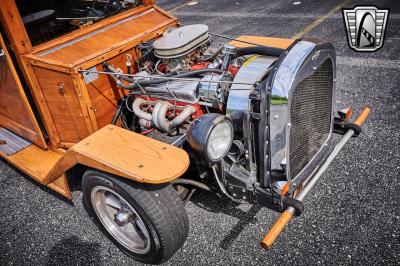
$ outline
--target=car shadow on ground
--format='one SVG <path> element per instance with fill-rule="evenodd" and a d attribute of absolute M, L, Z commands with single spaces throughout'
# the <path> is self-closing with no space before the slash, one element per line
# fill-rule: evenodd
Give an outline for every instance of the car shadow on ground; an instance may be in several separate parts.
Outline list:
<path fill-rule="evenodd" d="M 66 238 L 57 243 L 52 247 L 48 253 L 46 265 L 97 265 L 101 265 L 100 244 L 84 241 L 76 236 L 71 236 L 73 237 Z"/>
<path fill-rule="evenodd" d="M 253 204 L 248 211 L 244 211 L 238 207 L 242 204 L 231 201 L 225 196 L 221 194 L 213 192 L 197 191 L 189 201 L 211 213 L 221 213 L 238 219 L 237 223 L 221 241 L 219 244 L 220 248 L 227 250 L 238 237 L 248 224 L 253 223 L 257 223 L 256 215 L 261 207 Z M 53 246 L 49 253 L 48 265 L 69 261 L 73 258 L 72 265 L 83 261 L 90 260 L 91 265 L 96 262 L 97 255 L 94 249 L 100 246 L 96 244 L 87 243 L 74 236 L 70 238 L 65 239 Z M 2 160 L 3 163 L 7 165 L 20 175 L 24 176 L 31 184 L 63 201 L 69 205 L 73 205 L 73 202 L 60 195 L 47 187 L 40 184 L 10 164 L 6 161 Z M 73 171 L 68 174 L 68 179 L 71 192 L 82 192 L 81 178 L 73 178 L 83 174 Z M 87 203 L 83 200 L 83 206 L 92 221 L 99 226 L 91 213 L 88 209 Z M 87 252 L 82 252 L 82 250 L 87 250 Z"/>
<path fill-rule="evenodd" d="M 252 205 L 248 211 L 244 211 L 238 207 L 242 204 L 232 201 L 223 195 L 214 193 L 199 191 L 191 198 L 191 202 L 199 207 L 204 209 L 209 212 L 216 213 L 222 213 L 229 216 L 236 218 L 238 220 L 235 226 L 231 228 L 228 234 L 224 236 L 218 246 L 226 251 L 238 237 L 243 230 L 251 223 L 257 223 L 256 215 L 262 207 L 256 205 Z"/>
<path fill-rule="evenodd" d="M 4 159 L 0 158 L 0 165 L 2 164 L 7 165 L 8 169 L 12 169 L 18 177 L 23 177 L 24 179 L 35 187 L 48 193 L 55 197 L 61 201 L 71 206 L 74 204 L 67 198 L 53 190 L 35 180 L 31 177 L 20 170 L 13 165 L 9 162 Z M 2 185 L 9 185 L 13 182 L 15 182 L 15 180 L 11 178 L 6 178 L 8 179 L 1 180 L 0 183 Z M 10 173 L 11 176 L 14 173 Z"/>

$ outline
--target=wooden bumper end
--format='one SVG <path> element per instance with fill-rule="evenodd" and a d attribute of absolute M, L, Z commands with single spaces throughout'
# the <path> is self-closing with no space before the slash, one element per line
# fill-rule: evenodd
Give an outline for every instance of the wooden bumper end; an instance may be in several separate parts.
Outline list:
<path fill-rule="evenodd" d="M 266 250 L 270 249 L 272 246 L 275 240 L 279 235 L 292 218 L 293 216 L 293 212 L 292 212 L 287 209 L 283 212 L 279 218 L 272 227 L 261 242 L 261 246 Z"/>
<path fill-rule="evenodd" d="M 359 125 L 357 126 L 361 126 L 361 125 L 366 119 L 369 115 L 371 111 L 372 110 L 368 107 L 365 107 L 363 110 L 354 122 L 354 124 Z"/>

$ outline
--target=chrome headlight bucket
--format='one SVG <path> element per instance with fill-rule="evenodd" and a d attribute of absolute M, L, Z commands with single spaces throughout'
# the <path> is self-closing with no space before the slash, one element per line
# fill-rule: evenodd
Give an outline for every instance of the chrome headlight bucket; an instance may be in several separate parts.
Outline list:
<path fill-rule="evenodd" d="M 204 115 L 194 120 L 189 127 L 187 131 L 187 138 L 188 142 L 193 149 L 204 158 L 207 163 L 217 163 L 228 153 L 233 141 L 233 128 L 231 120 L 223 115 L 214 113 Z"/>

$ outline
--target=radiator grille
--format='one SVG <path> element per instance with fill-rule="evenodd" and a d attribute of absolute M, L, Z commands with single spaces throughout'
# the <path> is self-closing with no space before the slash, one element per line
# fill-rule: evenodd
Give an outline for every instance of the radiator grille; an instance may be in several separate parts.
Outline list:
<path fill-rule="evenodd" d="M 293 92 L 290 107 L 290 118 L 291 126 L 289 140 L 289 172 L 291 179 L 294 179 L 306 165 L 313 158 L 329 136 L 331 128 L 332 104 L 333 76 L 332 62 L 329 58 L 310 76 L 300 82 Z"/>

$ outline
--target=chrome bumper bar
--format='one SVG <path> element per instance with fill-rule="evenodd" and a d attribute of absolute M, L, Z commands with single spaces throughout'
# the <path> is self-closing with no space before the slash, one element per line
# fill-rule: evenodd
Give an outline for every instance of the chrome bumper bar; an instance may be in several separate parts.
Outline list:
<path fill-rule="evenodd" d="M 332 162 L 342 149 L 347 143 L 354 134 L 354 130 L 349 129 L 336 146 L 332 152 L 326 160 L 314 175 L 296 197 L 296 200 L 303 201 L 307 195 L 312 189 L 327 169 Z M 269 231 L 264 238 L 261 243 L 262 247 L 267 250 L 271 248 L 275 240 L 293 217 L 295 212 L 295 208 L 288 206 L 278 219 Z M 365 120 L 368 116 L 370 112 L 370 108 L 366 107 L 355 121 L 354 124 L 360 126 Z"/>

